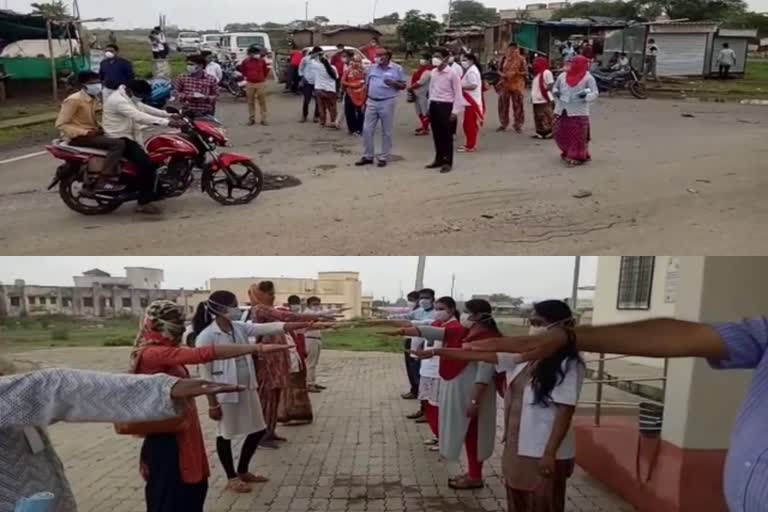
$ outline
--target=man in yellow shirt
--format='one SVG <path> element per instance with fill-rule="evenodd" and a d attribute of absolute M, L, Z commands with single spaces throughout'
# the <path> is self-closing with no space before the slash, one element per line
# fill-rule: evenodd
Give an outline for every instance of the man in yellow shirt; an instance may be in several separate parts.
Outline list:
<path fill-rule="evenodd" d="M 79 72 L 78 79 L 81 90 L 67 97 L 62 104 L 55 126 L 60 131 L 63 138 L 67 140 L 70 145 L 105 150 L 107 154 L 104 164 L 103 175 L 118 175 L 118 165 L 125 149 L 125 143 L 121 138 L 106 137 L 97 119 L 96 109 L 98 100 L 101 96 L 102 89 L 99 75 L 91 71 Z"/>

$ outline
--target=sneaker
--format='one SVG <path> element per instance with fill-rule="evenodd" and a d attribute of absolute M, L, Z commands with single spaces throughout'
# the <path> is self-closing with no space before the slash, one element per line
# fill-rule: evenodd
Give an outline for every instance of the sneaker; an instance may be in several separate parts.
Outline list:
<path fill-rule="evenodd" d="M 445 165 L 443 165 L 440 169 L 440 173 L 448 173 L 452 171 L 452 166 L 447 164 Z"/>
<path fill-rule="evenodd" d="M 422 417 L 425 414 L 421 411 L 417 411 L 417 412 L 410 414 L 406 415 L 406 418 L 409 419 L 414 419 L 414 420 Z"/>
<path fill-rule="evenodd" d="M 462 153 L 473 153 L 477 151 L 477 149 L 475 148 L 469 148 L 465 146 L 462 146 L 457 149 L 457 152 Z"/>
<path fill-rule="evenodd" d="M 424 441 L 424 445 L 429 446 L 433 446 L 438 444 L 439 442 L 436 438 L 432 438 Z"/>
<path fill-rule="evenodd" d="M 373 159 L 362 158 L 356 162 L 355 163 L 356 166 L 362 166 L 371 165 L 375 162 L 374 161 Z"/>
<path fill-rule="evenodd" d="M 376 167 L 383 168 L 387 166 L 387 161 L 383 160 L 379 160 Z"/>
<path fill-rule="evenodd" d="M 434 452 L 439 452 L 440 449 L 439 444 L 435 444 L 435 445 L 429 447 L 428 450 Z"/>
<path fill-rule="evenodd" d="M 401 394 L 401 398 L 408 400 L 416 399 L 417 398 L 416 394 L 415 394 L 411 392 L 409 392 Z"/>

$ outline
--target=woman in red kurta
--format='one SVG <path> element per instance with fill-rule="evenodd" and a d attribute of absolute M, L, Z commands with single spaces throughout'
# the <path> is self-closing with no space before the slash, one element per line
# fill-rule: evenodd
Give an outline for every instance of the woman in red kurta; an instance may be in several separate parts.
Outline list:
<path fill-rule="evenodd" d="M 186 399 L 184 405 L 185 427 L 178 433 L 147 435 L 141 450 L 141 472 L 146 481 L 147 512 L 202 512 L 208 488 L 209 467 L 196 406 L 194 399 Z M 185 329 L 183 309 L 171 301 L 155 301 L 147 309 L 130 357 L 132 373 L 153 374 L 162 373 L 183 378 L 190 377 L 185 365 L 195 365 L 257 353 L 264 349 L 264 345 L 238 345 L 197 348 L 181 347 L 181 340 Z"/>

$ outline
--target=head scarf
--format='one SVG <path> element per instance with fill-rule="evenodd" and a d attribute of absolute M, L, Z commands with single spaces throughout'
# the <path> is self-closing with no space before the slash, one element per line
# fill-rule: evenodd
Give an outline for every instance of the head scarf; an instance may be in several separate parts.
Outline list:
<path fill-rule="evenodd" d="M 579 55 L 572 59 L 566 73 L 566 83 L 571 87 L 576 87 L 586 75 L 589 67 L 589 60 L 583 56 Z"/>
<path fill-rule="evenodd" d="M 549 70 L 549 62 L 547 58 L 542 56 L 539 56 L 535 58 L 533 65 L 534 76 L 539 78 L 539 86 L 540 92 L 543 98 L 549 98 L 548 90 L 542 75 L 544 71 Z"/>
<path fill-rule="evenodd" d="M 136 371 L 141 350 L 151 345 L 179 346 L 185 329 L 183 312 L 182 307 L 173 302 L 165 300 L 159 300 L 151 303 L 146 310 L 139 327 L 139 332 L 134 343 L 134 347 L 130 356 L 130 366 L 132 373 Z"/>
<path fill-rule="evenodd" d="M 265 292 L 261 291 L 259 288 L 260 283 L 249 286 L 248 295 L 252 306 L 258 305 L 262 305 L 273 306 L 267 296 Z"/>

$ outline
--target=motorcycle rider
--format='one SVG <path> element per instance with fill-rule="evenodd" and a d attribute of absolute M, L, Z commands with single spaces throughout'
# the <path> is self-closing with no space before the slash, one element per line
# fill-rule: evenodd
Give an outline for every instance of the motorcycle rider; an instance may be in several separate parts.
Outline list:
<path fill-rule="evenodd" d="M 103 116 L 103 127 L 107 136 L 122 139 L 125 145 L 123 157 L 138 166 L 135 185 L 139 194 L 136 213 L 157 214 L 162 211 L 155 203 L 155 183 L 156 169 L 143 147 L 142 129 L 147 126 L 180 127 L 185 123 L 166 112 L 143 104 L 141 100 L 151 95 L 151 85 L 143 80 L 130 80 L 107 99 L 104 105 Z"/>
<path fill-rule="evenodd" d="M 206 60 L 207 64 L 205 68 L 205 73 L 211 76 L 216 79 L 217 83 L 221 83 L 223 76 L 223 71 L 222 67 L 217 60 L 216 55 L 212 52 L 207 50 L 200 53 Z"/>
<path fill-rule="evenodd" d="M 96 190 L 111 190 L 116 189 L 115 185 L 109 182 L 109 178 L 118 175 L 117 167 L 125 149 L 126 144 L 122 139 L 111 137 L 105 134 L 97 119 L 96 112 L 97 103 L 102 94 L 102 88 L 99 75 L 92 71 L 83 71 L 78 74 L 78 80 L 81 90 L 71 95 L 64 100 L 55 123 L 56 128 L 60 131 L 62 137 L 72 146 L 93 148 L 107 151 L 101 175 L 102 179 L 98 180 L 96 184 Z"/>

